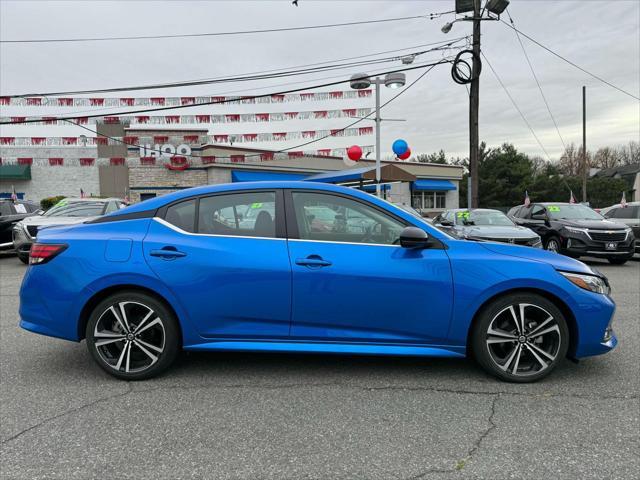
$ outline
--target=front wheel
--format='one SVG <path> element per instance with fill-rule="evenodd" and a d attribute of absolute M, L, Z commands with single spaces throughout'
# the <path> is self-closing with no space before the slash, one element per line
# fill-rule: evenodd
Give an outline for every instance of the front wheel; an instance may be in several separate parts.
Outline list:
<path fill-rule="evenodd" d="M 561 245 L 560 239 L 557 237 L 553 236 L 548 239 L 545 243 L 544 248 L 549 251 L 556 253 L 560 253 Z"/>
<path fill-rule="evenodd" d="M 149 295 L 133 291 L 125 291 L 110 296 L 98 304 L 91 313 L 86 329 L 87 346 L 91 355 L 101 368 L 117 378 L 128 380 L 140 380 L 153 377 L 165 371 L 174 361 L 179 350 L 180 336 L 177 322 L 172 312 L 160 301 Z"/>
<path fill-rule="evenodd" d="M 625 264 L 628 260 L 629 259 L 623 258 L 608 258 L 608 260 L 611 264 L 616 265 L 621 265 Z"/>
<path fill-rule="evenodd" d="M 472 333 L 471 345 L 476 361 L 489 373 L 505 381 L 521 383 L 537 381 L 547 376 L 566 355 L 569 342 L 569 332 L 565 318 L 558 308 L 551 302 L 543 297 L 535 294 L 511 294 L 495 300 L 479 314 Z"/>

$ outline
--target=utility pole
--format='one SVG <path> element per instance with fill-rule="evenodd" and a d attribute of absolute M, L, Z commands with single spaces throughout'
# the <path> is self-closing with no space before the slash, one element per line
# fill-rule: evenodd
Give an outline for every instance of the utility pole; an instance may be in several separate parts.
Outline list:
<path fill-rule="evenodd" d="M 586 139 L 586 86 L 582 86 L 582 91 L 583 120 L 583 129 L 582 162 L 582 201 L 585 202 L 587 201 L 587 183 L 588 167 L 587 162 Z"/>
<path fill-rule="evenodd" d="M 473 27 L 473 42 L 472 49 L 473 53 L 472 78 L 470 90 L 469 121 L 469 136 L 470 140 L 469 159 L 469 172 L 471 179 L 471 208 L 478 208 L 479 204 L 479 170 L 478 166 L 479 160 L 479 79 L 479 73 L 481 30 L 480 5 L 481 0 L 474 0 Z"/>

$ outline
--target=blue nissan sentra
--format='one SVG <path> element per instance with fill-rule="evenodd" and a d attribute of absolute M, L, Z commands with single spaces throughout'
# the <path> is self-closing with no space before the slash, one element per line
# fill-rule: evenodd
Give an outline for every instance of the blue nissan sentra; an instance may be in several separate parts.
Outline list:
<path fill-rule="evenodd" d="M 357 190 L 321 183 L 279 181 L 231 184 L 191 188 L 146 201 L 83 224 L 41 229 L 34 244 L 20 294 L 21 327 L 33 332 L 74 341 L 85 339 L 91 355 L 103 369 L 122 380 L 148 379 L 168 369 L 181 349 L 205 351 L 255 351 L 460 357 L 471 355 L 489 373 L 505 381 L 532 382 L 547 376 L 565 357 L 578 358 L 610 352 L 618 343 L 611 326 L 615 308 L 606 277 L 581 262 L 555 253 L 507 244 L 457 240 L 415 216 L 387 202 Z"/>

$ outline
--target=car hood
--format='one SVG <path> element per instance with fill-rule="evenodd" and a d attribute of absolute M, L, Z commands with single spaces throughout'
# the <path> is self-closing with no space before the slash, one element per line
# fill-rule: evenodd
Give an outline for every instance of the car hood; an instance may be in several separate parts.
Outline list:
<path fill-rule="evenodd" d="M 495 253 L 549 264 L 557 270 L 596 275 L 601 275 L 587 265 L 580 261 L 566 256 L 545 250 L 499 243 L 490 243 L 478 242 L 482 247 Z"/>
<path fill-rule="evenodd" d="M 90 217 L 71 217 L 57 216 L 53 217 L 39 216 L 34 217 L 29 217 L 22 220 L 22 224 L 26 226 L 48 226 L 69 225 L 73 225 L 82 223 L 98 218 L 94 216 Z"/>
<path fill-rule="evenodd" d="M 625 229 L 625 226 L 615 222 L 607 220 L 577 220 L 560 219 L 554 220 L 562 225 L 575 227 L 582 228 L 597 229 L 610 230 L 621 230 Z"/>
<path fill-rule="evenodd" d="M 490 238 L 532 238 L 536 236 L 536 234 L 526 227 L 512 226 L 463 226 L 455 228 L 459 231 L 458 232 L 464 235 L 473 237 Z"/>

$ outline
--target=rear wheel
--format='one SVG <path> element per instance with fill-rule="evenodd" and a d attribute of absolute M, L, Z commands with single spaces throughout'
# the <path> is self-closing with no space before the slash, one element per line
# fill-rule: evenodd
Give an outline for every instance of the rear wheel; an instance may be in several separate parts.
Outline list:
<path fill-rule="evenodd" d="M 473 353 L 478 363 L 489 373 L 505 381 L 523 383 L 536 381 L 547 376 L 566 355 L 569 341 L 569 333 L 566 321 L 559 309 L 551 302 L 538 294 L 510 294 L 494 301 L 480 313 L 472 333 L 471 344 Z"/>
<path fill-rule="evenodd" d="M 621 258 L 609 257 L 608 260 L 611 264 L 616 265 L 621 265 L 625 264 L 628 260 L 627 258 Z"/>
<path fill-rule="evenodd" d="M 153 377 L 165 371 L 174 361 L 179 350 L 180 336 L 177 322 L 172 313 L 163 303 L 149 295 L 133 291 L 125 291 L 113 295 L 100 302 L 91 313 L 86 329 L 87 346 L 91 355 L 101 368 L 116 377 L 128 380 L 140 380 Z"/>

